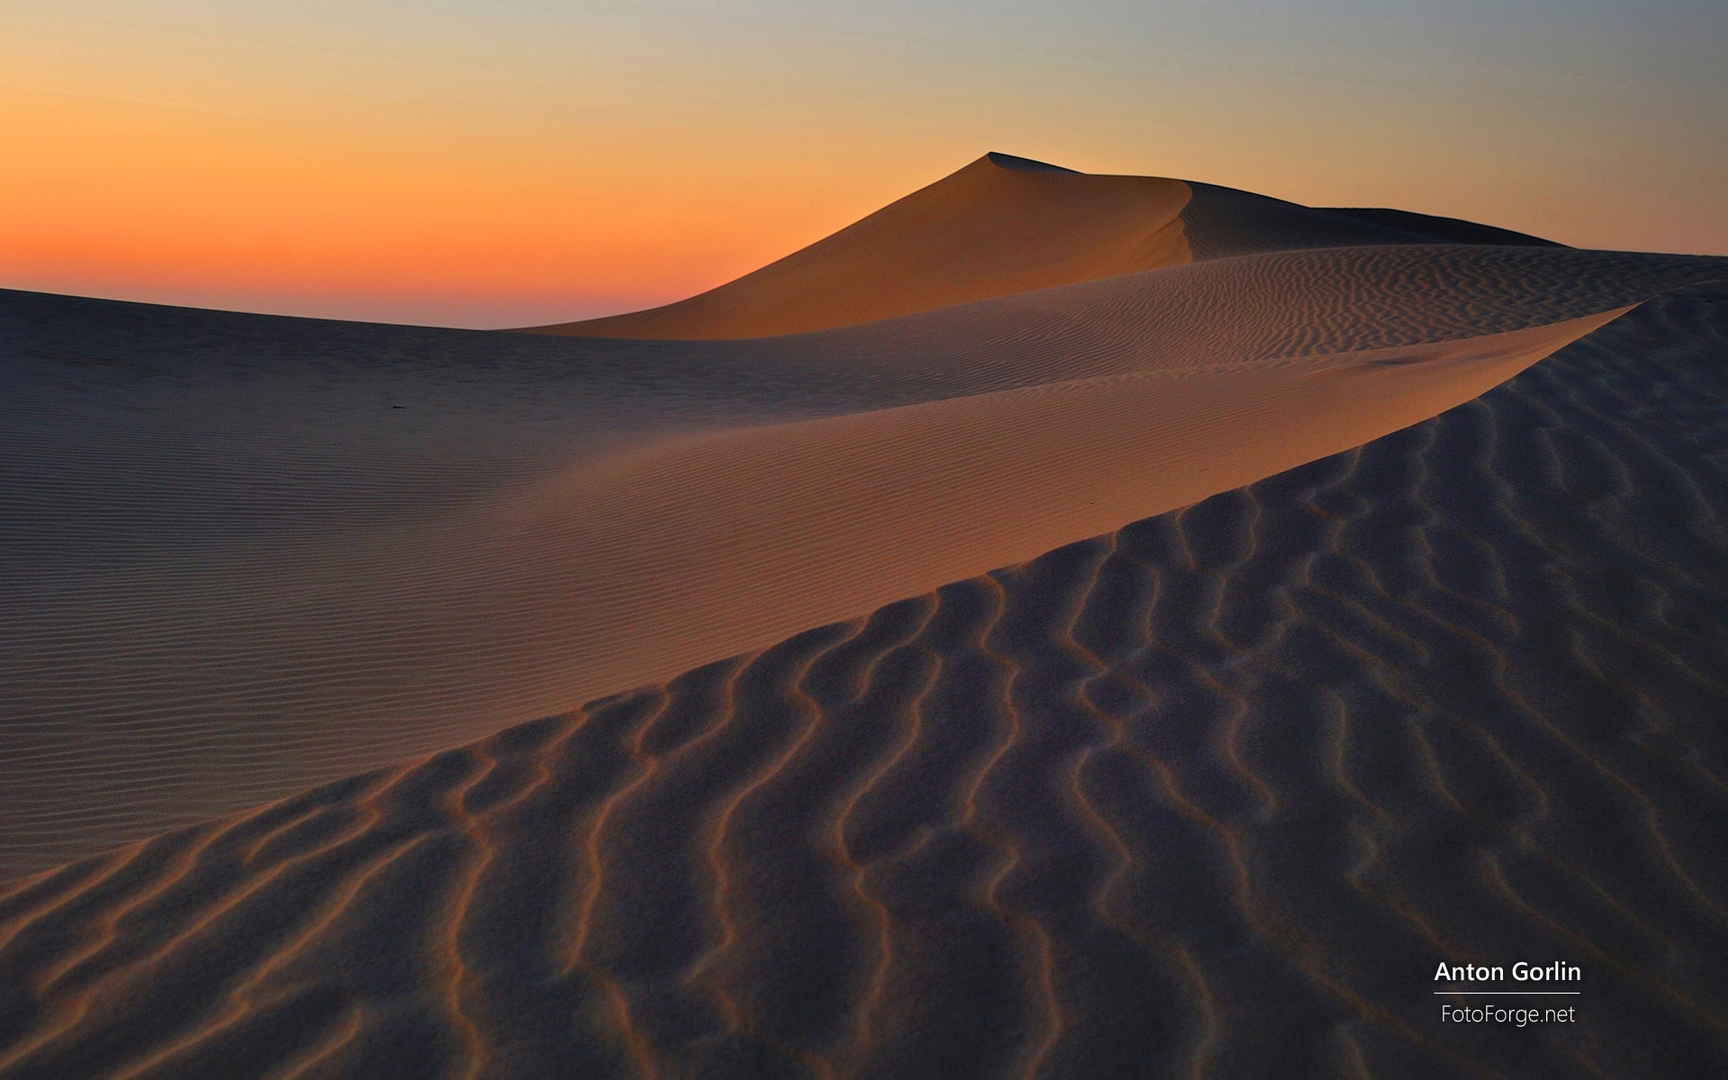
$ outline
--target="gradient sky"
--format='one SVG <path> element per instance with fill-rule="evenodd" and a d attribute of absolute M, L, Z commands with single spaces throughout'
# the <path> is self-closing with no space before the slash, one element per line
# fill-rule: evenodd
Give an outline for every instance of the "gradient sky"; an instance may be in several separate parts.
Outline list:
<path fill-rule="evenodd" d="M 814 11 L 794 0 L 737 4 L 434 0 L 251 0 L 243 4 L 69 0 L 0 14 L 0 198 L 0 286 L 287 314 L 492 327 L 564 320 L 643 307 L 700 291 L 804 245 L 993 149 L 1087 170 L 1200 179 L 1317 205 L 1376 205 L 1463 217 L 1592 247 L 1728 254 L 1727 7 L 1716 0 L 1447 0 L 1246 0 L 1209 4 L 1009 2 L 944 11 L 914 0 L 877 0 L 868 12 Z"/>

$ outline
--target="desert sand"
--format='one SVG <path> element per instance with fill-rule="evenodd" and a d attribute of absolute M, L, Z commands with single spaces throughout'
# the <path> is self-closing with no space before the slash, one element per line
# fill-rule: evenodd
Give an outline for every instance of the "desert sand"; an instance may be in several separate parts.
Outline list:
<path fill-rule="evenodd" d="M 1728 886 L 1721 821 L 1728 808 L 1728 419 L 1728 259 L 1580 250 L 1478 224 L 1391 210 L 1316 209 L 1195 182 L 1081 174 L 995 153 L 784 260 L 677 305 L 525 333 L 441 330 L 224 313 L 0 292 L 0 468 L 0 1076 L 658 1076 L 1657 1075 L 1728 1060 Z M 1438 1024 L 1434 963 L 1567 959 L 1590 972 L 1578 1025 L 1524 1030 Z"/>

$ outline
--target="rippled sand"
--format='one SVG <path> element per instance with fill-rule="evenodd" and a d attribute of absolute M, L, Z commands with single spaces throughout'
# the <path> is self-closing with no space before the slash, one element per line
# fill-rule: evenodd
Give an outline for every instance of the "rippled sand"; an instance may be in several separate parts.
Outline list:
<path fill-rule="evenodd" d="M 1723 863 L 1728 701 L 1728 307 L 1699 283 L 1728 278 L 1728 259 L 1579 251 L 1421 215 L 1317 210 L 1182 181 L 1085 176 L 992 155 L 802 254 L 683 305 L 535 334 L 446 331 L 225 314 L 18 293 L 0 294 L 9 364 L 0 431 L 0 770 L 0 1076 L 1123 1075 L 1673 1075 L 1724 1060 L 1728 886 Z M 1588 977 L 1578 1025 L 1520 1031 L 1439 1025 L 1435 962 L 1578 962 Z"/>

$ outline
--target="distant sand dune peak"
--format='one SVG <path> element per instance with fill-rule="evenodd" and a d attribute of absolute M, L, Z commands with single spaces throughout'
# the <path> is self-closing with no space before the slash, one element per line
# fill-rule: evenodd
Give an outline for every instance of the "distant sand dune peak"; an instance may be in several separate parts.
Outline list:
<path fill-rule="evenodd" d="M 992 163 L 1005 168 L 1032 170 L 1046 170 L 1079 175 L 1076 170 L 1034 159 L 993 151 L 985 153 L 984 158 Z"/>
<path fill-rule="evenodd" d="M 850 326 L 997 297 L 1224 257 L 1308 248 L 1448 243 L 1560 247 L 1549 240 L 1456 219 L 1388 209 L 1319 209 L 1223 186 L 1158 177 L 1090 174 L 1031 158 L 991 150 L 961 169 L 774 263 L 697 295 L 654 309 L 527 329 L 531 332 L 578 336 L 674 340 L 764 337 Z"/>

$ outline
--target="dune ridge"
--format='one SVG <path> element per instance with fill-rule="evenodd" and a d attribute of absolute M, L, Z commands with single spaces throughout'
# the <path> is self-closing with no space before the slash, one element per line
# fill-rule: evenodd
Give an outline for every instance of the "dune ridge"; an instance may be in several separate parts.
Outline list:
<path fill-rule="evenodd" d="M 18 614 L 0 628 L 0 749 L 17 777 L 1 797 L 0 867 L 17 874 L 543 715 L 965 577 L 1359 444 L 1463 402 L 1648 297 L 1722 275 L 1721 259 L 1534 248 L 1392 245 L 1250 255 L 1027 292 L 856 327 L 738 342 L 631 342 L 323 323 L 13 294 L 3 309 L 17 357 L 5 428 L 4 607 Z"/>
<path fill-rule="evenodd" d="M 523 328 L 526 332 L 575 336 L 667 340 L 756 338 L 850 326 L 998 297 L 1221 258 L 1281 251 L 1374 245 L 1459 244 L 1564 247 L 1552 241 L 1482 224 L 1391 209 L 1316 208 L 1216 185 L 1162 178 L 1086 174 L 1029 159 L 993 152 L 840 231 L 763 268 L 695 296 L 656 308 L 569 323 Z"/>
<path fill-rule="evenodd" d="M 858 324 L 982 299 L 1187 262 L 1188 258 L 1178 215 L 1189 194 L 1184 182 L 1160 178 L 1092 175 L 992 151 L 950 175 L 801 250 L 717 288 L 655 309 L 570 323 L 528 328 L 534 332 L 601 337 L 672 339 L 752 338 Z"/>
<path fill-rule="evenodd" d="M 1104 534 L 446 751 L 0 886 L 0 1076 L 322 1075 L 1098 1076 L 1103 1075 L 1685 1076 L 1722 1059 L 1728 1035 L 1728 882 L 1718 821 L 1728 808 L 1728 741 L 1721 728 L 1728 532 L 1728 323 L 1720 301 L 1682 294 L 1649 302 L 1476 398 L 1390 435 Z M 1565 955 L 1589 970 L 1583 1023 L 1572 1029 L 1439 1028 L 1430 1019 L 1433 962 Z M 1407 373 L 1424 366 L 1347 364 L 1313 372 L 1316 382 Z"/>

